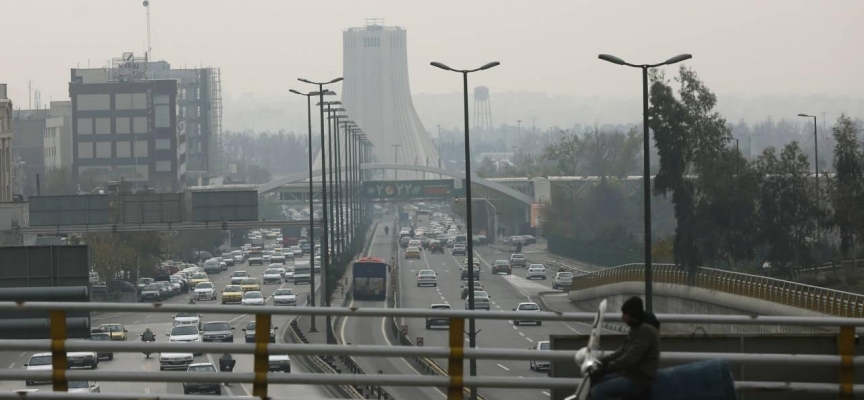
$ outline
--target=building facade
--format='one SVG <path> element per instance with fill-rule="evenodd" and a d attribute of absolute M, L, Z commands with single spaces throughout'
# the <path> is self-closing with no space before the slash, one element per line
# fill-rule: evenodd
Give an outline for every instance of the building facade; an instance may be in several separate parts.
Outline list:
<path fill-rule="evenodd" d="M 13 120 L 12 159 L 13 173 L 12 188 L 13 194 L 21 194 L 24 198 L 38 194 L 38 177 L 45 178 L 45 160 L 43 139 L 46 129 L 46 124 L 48 117 L 48 109 L 20 110 L 13 111 Z"/>
<path fill-rule="evenodd" d="M 12 166 L 11 162 L 12 152 L 11 153 L 13 131 L 12 122 L 12 112 L 13 114 L 12 102 L 7 96 L 7 84 L 0 84 L 0 203 L 8 202 L 12 202 L 11 172 Z"/>
<path fill-rule="evenodd" d="M 70 101 L 51 101 L 43 142 L 46 174 L 53 169 L 61 169 L 68 174 L 71 170 L 72 160 L 72 106 Z"/>
<path fill-rule="evenodd" d="M 93 69 L 81 70 L 73 69 L 69 89 L 72 119 L 72 174 L 80 186 L 88 188 L 110 181 L 125 180 L 155 188 L 159 193 L 179 190 L 185 178 L 186 164 L 186 134 L 184 128 L 178 125 L 178 82 L 172 79 L 160 80 L 114 80 L 112 71 L 108 69 Z"/>

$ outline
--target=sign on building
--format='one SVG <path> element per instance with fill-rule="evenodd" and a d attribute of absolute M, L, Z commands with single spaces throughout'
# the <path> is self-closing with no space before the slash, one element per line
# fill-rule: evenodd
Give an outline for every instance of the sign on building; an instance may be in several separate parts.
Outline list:
<path fill-rule="evenodd" d="M 146 57 L 135 57 L 133 52 L 124 52 L 120 58 L 113 58 L 111 71 L 112 73 L 112 80 L 126 82 L 144 80 L 145 76 L 147 60 Z"/>
<path fill-rule="evenodd" d="M 369 181 L 363 182 L 363 190 L 364 196 L 368 199 L 401 199 L 424 198 L 450 198 L 454 196 L 454 180 L 450 179 L 443 180 L 416 180 L 382 181 Z"/>

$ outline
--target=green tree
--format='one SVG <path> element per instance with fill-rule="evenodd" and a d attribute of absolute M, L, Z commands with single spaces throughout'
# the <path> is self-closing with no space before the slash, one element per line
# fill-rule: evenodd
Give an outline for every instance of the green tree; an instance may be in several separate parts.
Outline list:
<path fill-rule="evenodd" d="M 542 160 L 555 162 L 556 167 L 553 175 L 574 176 L 578 174 L 577 165 L 578 167 L 581 140 L 577 135 L 571 132 L 563 132 L 563 137 L 559 142 L 546 147 L 541 157 Z"/>
<path fill-rule="evenodd" d="M 833 166 L 835 171 L 834 177 L 829 180 L 827 187 L 829 200 L 833 211 L 828 221 L 828 225 L 838 229 L 841 241 L 840 249 L 843 256 L 848 257 L 855 234 L 859 237 L 864 231 L 864 213 L 860 207 L 864 202 L 864 152 L 857 136 L 858 128 L 854 122 L 845 114 L 841 114 L 833 128 L 833 136 L 835 141 Z"/>
<path fill-rule="evenodd" d="M 609 176 L 620 177 L 626 176 L 635 166 L 642 142 L 642 135 L 633 129 L 626 134 L 617 131 L 609 132 L 601 130 L 595 125 L 594 130 L 586 133 L 578 145 L 578 160 L 582 161 L 580 171 L 583 176 L 600 176 L 604 179 Z"/>
<path fill-rule="evenodd" d="M 795 278 L 795 268 L 811 261 L 811 245 L 816 233 L 816 221 L 818 210 L 815 201 L 814 186 L 810 180 L 810 162 L 797 143 L 793 141 L 785 146 L 779 156 L 773 147 L 766 148 L 756 162 L 755 168 L 762 178 L 759 203 L 760 207 L 758 224 L 760 241 L 768 247 L 766 259 L 774 269 L 791 278 Z"/>
<path fill-rule="evenodd" d="M 484 157 L 481 161 L 476 173 L 479 177 L 486 178 L 495 177 L 497 169 L 494 162 L 488 157 Z"/>

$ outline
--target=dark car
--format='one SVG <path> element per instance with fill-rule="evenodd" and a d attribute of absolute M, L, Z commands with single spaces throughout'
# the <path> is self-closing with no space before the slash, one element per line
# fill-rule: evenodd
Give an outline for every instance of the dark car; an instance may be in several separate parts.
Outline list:
<path fill-rule="evenodd" d="M 203 324 L 201 334 L 203 342 L 234 342 L 234 336 L 232 330 L 235 328 L 230 326 L 227 322 L 221 321 L 211 321 Z"/>
<path fill-rule="evenodd" d="M 523 245 L 527 245 L 536 244 L 537 240 L 534 236 L 530 235 L 523 235 L 521 237 Z"/>
<path fill-rule="evenodd" d="M 425 249 L 429 249 L 431 244 L 432 240 L 427 237 L 424 236 L 424 237 L 420 239 L 422 248 Z"/>
<path fill-rule="evenodd" d="M 255 342 L 256 338 L 256 322 L 250 321 L 247 325 L 243 330 L 245 333 L 245 342 L 250 343 Z M 279 328 L 271 326 L 269 331 L 270 337 L 269 343 L 275 343 L 275 330 Z"/>
<path fill-rule="evenodd" d="M 432 240 L 430 246 L 430 253 L 433 254 L 437 252 L 443 254 L 444 254 L 444 247 L 443 243 L 439 240 Z"/>
<path fill-rule="evenodd" d="M 143 287 L 140 293 L 140 302 L 160 302 L 162 299 L 161 293 L 160 286 L 155 284 L 150 284 L 144 287 Z"/>
<path fill-rule="evenodd" d="M 473 274 L 474 280 L 480 280 L 480 267 L 476 265 L 475 265 L 473 270 Z M 469 271 L 468 268 L 463 268 L 461 272 L 461 280 L 468 280 L 468 275 Z"/>
<path fill-rule="evenodd" d="M 183 388 L 184 394 L 197 393 L 213 393 L 217 395 L 221 395 L 221 383 L 219 382 L 196 383 L 190 382 L 183 382 Z M 213 364 L 207 363 L 196 363 L 188 366 L 187 372 L 210 372 L 217 373 L 217 369 Z"/>
<path fill-rule="evenodd" d="M 103 341 L 107 342 L 112 341 L 108 333 L 91 333 L 90 340 L 99 341 Z M 113 360 L 113 352 L 107 351 L 97 352 L 97 359 L 102 359 Z"/>
<path fill-rule="evenodd" d="M 432 328 L 432 326 L 444 326 L 449 327 L 450 323 L 449 318 L 443 317 L 426 317 L 426 329 L 428 330 Z M 450 310 L 451 308 L 449 304 L 433 304 L 428 308 L 431 310 Z"/>
<path fill-rule="evenodd" d="M 408 247 L 408 243 L 411 241 L 411 237 L 409 236 L 405 236 L 400 239 L 400 245 L 403 249 Z"/>

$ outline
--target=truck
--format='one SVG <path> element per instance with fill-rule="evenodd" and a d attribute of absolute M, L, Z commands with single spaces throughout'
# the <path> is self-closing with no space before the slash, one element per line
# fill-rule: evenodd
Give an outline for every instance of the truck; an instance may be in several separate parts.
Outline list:
<path fill-rule="evenodd" d="M 301 240 L 302 228 L 300 227 L 284 227 L 281 229 L 283 240 L 282 245 L 288 247 L 298 245 L 300 238 Z"/>
<path fill-rule="evenodd" d="M 263 236 L 255 236 L 251 238 L 251 245 L 254 247 L 260 247 L 264 245 L 264 241 Z"/>
<path fill-rule="evenodd" d="M 309 260 L 296 260 L 294 264 L 294 284 L 307 283 L 311 284 L 312 274 L 311 266 Z"/>
<path fill-rule="evenodd" d="M 415 216 L 415 229 L 420 228 L 428 228 L 430 225 L 430 210 L 417 210 Z"/>

